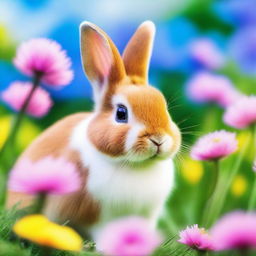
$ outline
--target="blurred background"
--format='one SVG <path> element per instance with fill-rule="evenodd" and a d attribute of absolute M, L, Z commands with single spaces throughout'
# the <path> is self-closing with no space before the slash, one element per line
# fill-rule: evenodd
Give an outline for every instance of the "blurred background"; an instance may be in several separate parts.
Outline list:
<path fill-rule="evenodd" d="M 28 78 L 19 73 L 12 64 L 12 60 L 15 55 L 16 47 L 23 41 L 37 37 L 45 37 L 53 39 L 60 43 L 72 60 L 72 66 L 75 76 L 71 84 L 60 90 L 53 90 L 45 87 L 51 94 L 55 102 L 54 106 L 45 118 L 38 120 L 27 116 L 19 136 L 19 148 L 20 152 L 41 131 L 57 120 L 71 113 L 88 110 L 92 107 L 91 94 L 91 88 L 83 73 L 80 60 L 79 43 L 79 24 L 85 20 L 93 22 L 107 32 L 122 52 L 128 40 L 141 22 L 149 19 L 156 23 L 157 30 L 150 68 L 150 83 L 159 88 L 164 94 L 168 102 L 170 113 L 183 132 L 183 149 L 177 160 L 178 171 L 177 176 L 177 183 L 174 193 L 169 202 L 170 210 L 166 213 L 170 221 L 165 221 L 163 226 L 170 231 L 177 230 L 185 225 L 195 223 L 199 218 L 201 209 L 200 205 L 203 201 L 200 196 L 207 186 L 206 180 L 210 177 L 209 166 L 188 159 L 187 154 L 189 146 L 199 136 L 207 132 L 223 128 L 232 130 L 224 125 L 221 118 L 223 111 L 221 107 L 208 104 L 200 104 L 187 96 L 186 86 L 193 77 L 200 72 L 206 72 L 212 74 L 220 74 L 226 77 L 235 88 L 245 94 L 256 94 L 256 0 L 227 0 L 223 1 L 211 0 L 110 0 L 89 1 L 85 0 L 0 0 L 0 92 L 6 88 L 13 81 L 18 80 L 27 81 Z M 224 211 L 238 207 L 242 208 L 247 199 L 252 173 L 249 169 L 250 165 L 249 161 L 243 165 L 244 170 L 234 179 L 229 195 L 232 200 L 228 200 L 229 204 L 225 205 Z M 0 102 L 0 147 L 5 139 L 9 129 L 12 112 L 8 107 Z M 241 133 L 238 138 L 242 141 L 246 134 Z"/>

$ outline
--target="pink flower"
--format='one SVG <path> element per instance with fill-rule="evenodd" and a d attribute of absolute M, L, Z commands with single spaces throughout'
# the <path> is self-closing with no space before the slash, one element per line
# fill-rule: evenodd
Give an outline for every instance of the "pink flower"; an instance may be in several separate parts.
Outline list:
<path fill-rule="evenodd" d="M 14 82 L 2 93 L 1 97 L 3 101 L 4 101 L 11 106 L 14 110 L 19 111 L 22 107 L 29 94 L 31 90 L 33 85 L 31 83 L 27 82 Z M 37 117 L 41 117 L 47 114 L 53 104 L 48 92 L 39 87 L 38 87 L 34 93 L 32 97 L 26 110 L 27 113 L 33 116 Z"/>
<path fill-rule="evenodd" d="M 252 167 L 253 171 L 255 171 L 256 173 L 256 159 L 253 164 L 253 169 Z"/>
<path fill-rule="evenodd" d="M 197 74 L 188 81 L 186 91 L 188 97 L 192 100 L 199 103 L 204 103 L 211 102 L 219 104 L 221 106 L 225 107 L 229 105 L 240 97 L 240 95 L 234 88 L 231 82 L 227 77 L 219 75 L 215 75 L 207 72 L 203 71 Z"/>
<path fill-rule="evenodd" d="M 33 194 L 43 193 L 62 194 L 70 193 L 75 191 L 79 189 L 80 185 L 80 178 L 75 166 L 71 163 L 62 158 L 58 158 L 46 157 L 36 162 L 32 162 L 28 159 L 21 160 L 11 171 L 10 173 L 8 185 L 9 189 L 13 191 L 26 193 Z"/>
<path fill-rule="evenodd" d="M 147 222 L 145 219 L 138 217 L 127 217 L 129 218 L 120 219 L 108 224 L 102 232 L 96 244 L 97 244 L 98 250 L 107 255 L 116 256 L 147 256 L 151 254 L 154 250 L 160 243 L 161 239 L 160 235 L 149 227 Z"/>
<path fill-rule="evenodd" d="M 191 157 L 196 160 L 217 160 L 221 158 L 225 157 L 236 151 L 238 146 L 238 142 L 236 139 L 236 134 L 234 133 L 228 132 L 224 130 L 220 130 L 206 135 L 200 138 L 195 144 L 192 148 L 191 153 Z"/>
<path fill-rule="evenodd" d="M 74 71 L 70 70 L 71 64 L 71 60 L 67 56 L 65 51 L 61 49 L 61 46 L 55 41 L 43 38 L 39 38 L 35 39 L 32 39 L 26 42 L 22 43 L 20 47 L 18 48 L 16 56 L 14 60 L 14 64 L 20 71 L 29 76 L 34 76 L 39 73 L 42 75 L 42 81 L 48 85 L 57 86 L 62 86 L 66 85 L 72 81 L 73 77 L 73 72 Z"/>
<path fill-rule="evenodd" d="M 184 230 L 180 232 L 179 237 L 180 235 L 180 240 L 179 238 L 178 242 L 186 245 L 193 248 L 194 249 L 202 251 L 209 251 L 214 250 L 214 247 L 213 242 L 210 236 L 205 230 L 204 228 L 198 228 L 198 225 L 194 225 L 190 227 L 188 227 Z"/>
<path fill-rule="evenodd" d="M 224 63 L 224 57 L 221 53 L 220 51 L 214 43 L 214 42 L 209 39 L 203 38 L 193 42 L 190 47 L 190 52 L 192 56 L 194 59 L 208 68 L 212 69 L 216 69 L 222 67 Z"/>
<path fill-rule="evenodd" d="M 256 248 L 256 213 L 254 212 L 248 213 L 240 211 L 234 212 L 228 214 L 223 217 L 212 227 L 211 232 L 212 237 L 216 245 L 216 250 L 224 250 L 239 249 L 243 249 Z"/>
<path fill-rule="evenodd" d="M 223 117 L 225 123 L 233 127 L 238 129 L 242 129 L 248 127 L 248 126 L 256 123 L 256 98 L 255 94 L 250 96 L 245 96 L 240 99 L 229 106 L 226 110 Z"/>

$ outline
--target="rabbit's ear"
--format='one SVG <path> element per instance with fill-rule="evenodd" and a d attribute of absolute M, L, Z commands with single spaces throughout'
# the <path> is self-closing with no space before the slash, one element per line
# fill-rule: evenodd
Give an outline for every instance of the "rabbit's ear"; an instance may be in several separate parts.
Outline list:
<path fill-rule="evenodd" d="M 155 32 L 155 26 L 153 22 L 149 21 L 145 21 L 140 25 L 135 33 L 130 40 L 124 51 L 123 55 L 123 59 L 127 75 L 137 77 L 143 84 L 147 84 L 148 80 L 148 74 L 149 64 L 151 56 Z"/>
<path fill-rule="evenodd" d="M 95 25 L 89 22 L 83 22 L 80 26 L 80 36 L 81 52 L 83 67 L 86 74 L 88 78 L 91 82 L 94 88 L 94 97 L 98 98 L 98 96 L 102 94 L 103 91 L 108 91 L 109 88 L 104 88 L 113 86 L 125 77 L 126 74 L 122 59 L 116 47 L 109 37 L 99 28 Z"/>

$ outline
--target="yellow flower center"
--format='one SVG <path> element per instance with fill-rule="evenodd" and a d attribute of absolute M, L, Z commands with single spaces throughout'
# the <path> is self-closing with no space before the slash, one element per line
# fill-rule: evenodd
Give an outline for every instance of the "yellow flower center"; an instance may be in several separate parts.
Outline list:
<path fill-rule="evenodd" d="M 219 138 L 214 138 L 213 137 L 212 142 L 217 143 L 221 141 L 221 139 Z"/>

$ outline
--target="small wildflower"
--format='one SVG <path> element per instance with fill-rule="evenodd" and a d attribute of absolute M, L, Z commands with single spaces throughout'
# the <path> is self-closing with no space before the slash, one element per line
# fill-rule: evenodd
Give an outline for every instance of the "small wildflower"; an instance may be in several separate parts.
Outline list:
<path fill-rule="evenodd" d="M 21 44 L 17 51 L 14 61 L 15 66 L 23 73 L 29 76 L 35 76 L 40 74 L 42 81 L 48 85 L 53 86 L 63 86 L 69 84 L 73 78 L 73 71 L 70 69 L 71 65 L 71 60 L 67 57 L 66 53 L 57 42 L 44 38 L 35 38 L 37 39 L 32 39 Z"/>
<path fill-rule="evenodd" d="M 33 123 L 28 119 L 21 124 L 20 131 L 17 135 L 17 148 L 22 151 L 40 134 L 40 130 L 38 126 Z M 0 150 L 1 148 L 5 142 L 9 134 L 11 127 L 11 123 L 12 119 L 11 115 L 4 115 L 0 117 Z"/>
<path fill-rule="evenodd" d="M 9 181 L 8 185 L 9 189 L 13 191 L 26 193 L 33 194 L 48 193 L 57 194 L 64 194 L 73 192 L 79 189 L 80 185 L 80 180 L 79 175 L 74 165 L 64 159 L 60 158 L 55 159 L 51 157 L 47 157 L 36 162 L 32 162 L 27 159 L 21 160 L 14 168 L 10 173 Z"/>
<path fill-rule="evenodd" d="M 20 111 L 26 100 L 33 86 L 31 83 L 27 82 L 14 82 L 10 85 L 11 86 L 1 93 L 1 97 L 4 102 L 11 106 L 11 108 L 15 110 L 16 111 Z M 26 110 L 27 114 L 28 114 L 35 117 L 41 117 L 47 114 L 52 106 L 54 104 L 53 103 L 48 92 L 43 89 L 39 87 L 38 87 L 34 93 L 30 101 Z"/>
<path fill-rule="evenodd" d="M 229 106 L 226 110 L 223 117 L 225 123 L 230 126 L 238 129 L 242 129 L 247 127 L 256 123 L 256 98 L 255 94 L 250 96 L 245 96 L 240 99 Z"/>
<path fill-rule="evenodd" d="M 146 256 L 151 254 L 154 250 L 161 242 L 161 238 L 159 234 L 155 231 L 150 228 L 146 220 L 142 218 L 136 217 L 130 217 L 125 219 L 121 219 L 108 224 L 100 235 L 98 241 L 96 241 L 97 247 L 101 252 L 107 255 L 116 256 Z"/>
<path fill-rule="evenodd" d="M 231 190 L 232 194 L 236 197 L 240 197 L 245 194 L 245 193 L 247 189 L 247 181 L 244 176 L 240 175 L 237 175 L 234 180 L 231 186 Z"/>
<path fill-rule="evenodd" d="M 192 57 L 197 61 L 202 64 L 206 67 L 212 69 L 217 69 L 223 66 L 225 60 L 223 55 L 211 39 L 203 38 L 192 42 L 192 43 L 190 47 L 190 52 Z"/>
<path fill-rule="evenodd" d="M 255 171 L 256 173 L 256 159 L 253 164 L 253 168 L 252 166 L 253 171 Z"/>
<path fill-rule="evenodd" d="M 236 134 L 224 130 L 220 130 L 206 135 L 200 138 L 195 144 L 192 148 L 191 153 L 191 157 L 196 160 L 217 160 L 225 157 L 233 153 L 237 150 L 238 145 L 238 141 L 236 139 Z"/>
<path fill-rule="evenodd" d="M 239 98 L 241 97 L 239 92 L 235 90 L 234 86 L 228 78 L 224 76 L 212 74 L 206 71 L 202 71 L 195 75 L 188 81 L 186 91 L 187 95 L 192 101 L 200 103 L 215 103 L 223 107 L 225 107 L 229 105 Z"/>
<path fill-rule="evenodd" d="M 200 161 L 196 161 L 189 158 L 188 158 L 184 160 L 182 165 L 181 170 L 183 177 L 191 184 L 197 184 L 201 179 L 203 175 L 204 170 L 203 169 L 202 163 Z"/>
<path fill-rule="evenodd" d="M 194 249 L 201 251 L 210 251 L 214 250 L 214 247 L 213 242 L 210 236 L 206 231 L 204 228 L 199 228 L 198 225 L 194 225 L 190 227 L 188 227 L 184 230 L 180 232 L 179 237 L 180 235 L 180 240 L 179 238 L 178 242 L 186 245 Z"/>
<path fill-rule="evenodd" d="M 233 212 L 226 215 L 219 220 L 216 223 L 211 230 L 211 234 L 216 246 L 216 250 L 230 250 L 235 249 L 239 250 L 256 249 L 256 212 L 250 212 L 248 213 L 240 211 L 236 211 L 238 212 Z"/>
<path fill-rule="evenodd" d="M 75 251 L 81 251 L 83 244 L 82 238 L 72 229 L 68 227 L 59 225 L 49 221 L 47 218 L 42 215 L 29 215 L 24 217 L 17 222 L 13 227 L 13 231 L 19 236 L 25 239 L 29 240 L 42 246 L 44 246 L 62 250 Z"/>

